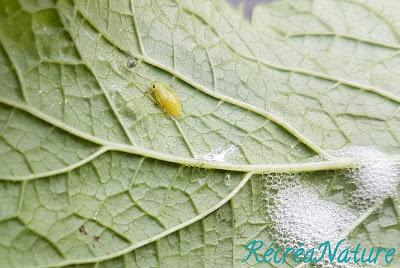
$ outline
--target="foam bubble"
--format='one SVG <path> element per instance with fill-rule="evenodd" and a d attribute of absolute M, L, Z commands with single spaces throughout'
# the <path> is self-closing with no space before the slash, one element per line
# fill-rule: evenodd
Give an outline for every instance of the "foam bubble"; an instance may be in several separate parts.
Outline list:
<path fill-rule="evenodd" d="M 378 201 L 380 201 L 396 191 L 397 186 L 399 182 L 399 169 L 395 162 L 390 159 L 387 155 L 373 148 L 365 147 L 350 146 L 339 150 L 329 152 L 334 156 L 339 157 L 354 158 L 359 160 L 359 167 L 347 170 L 341 172 L 348 180 L 349 183 L 354 184 L 355 190 L 351 192 L 347 198 L 350 204 L 354 207 L 360 210 L 366 210 Z"/>
<path fill-rule="evenodd" d="M 310 188 L 307 188 L 301 185 L 297 185 L 283 190 L 278 193 L 276 202 L 277 206 L 276 212 L 273 216 L 280 227 L 281 231 L 290 236 L 301 238 L 302 241 L 319 242 L 324 242 L 328 240 L 332 241 L 337 239 L 339 235 L 343 232 L 350 221 L 355 218 L 356 213 L 335 203 L 321 199 L 316 191 Z"/>
<path fill-rule="evenodd" d="M 307 185 L 302 184 L 297 176 L 292 174 L 274 174 L 266 176 L 266 188 L 268 195 L 266 195 L 268 216 L 267 219 L 270 224 L 269 229 L 272 239 L 276 241 L 278 246 L 296 248 L 302 247 L 307 250 L 313 248 L 318 248 L 318 244 L 329 240 L 333 246 L 343 238 L 341 235 L 356 217 L 357 213 L 350 209 L 330 201 L 324 200 L 316 190 Z M 315 257 L 320 256 L 320 252 L 316 251 Z M 329 264 L 319 263 L 328 268 Z"/>
<path fill-rule="evenodd" d="M 341 171 L 338 174 L 347 179 L 345 183 L 353 185 L 352 189 L 347 189 L 345 196 L 347 203 L 343 205 L 324 199 L 313 186 L 301 181 L 297 174 L 278 173 L 265 175 L 265 196 L 267 211 L 268 231 L 272 239 L 277 240 L 277 246 L 297 248 L 301 246 L 306 249 L 318 247 L 318 243 L 329 241 L 334 244 L 343 239 L 352 223 L 360 214 L 359 213 L 369 208 L 377 202 L 395 192 L 399 181 L 399 168 L 387 155 L 374 148 L 351 146 L 342 149 L 328 152 L 338 158 L 353 158 L 359 163 L 357 167 Z M 337 263 L 329 264 L 325 262 L 318 264 L 324 267 L 338 267 Z M 317 161 L 326 160 L 321 156 L 311 159 Z"/>
<path fill-rule="evenodd" d="M 299 242 L 313 243 L 318 242 L 324 242 L 327 240 L 336 240 L 342 231 L 343 232 L 348 223 L 352 221 L 356 216 L 356 212 L 333 202 L 323 199 L 317 191 L 309 186 L 302 184 L 296 175 L 290 175 L 289 178 L 282 174 L 275 176 L 268 176 L 266 182 L 266 187 L 268 192 L 276 193 L 267 197 L 269 218 L 273 221 L 276 226 L 272 227 L 278 231 L 277 235 L 279 240 L 285 244 L 293 246 L 293 239 Z"/>

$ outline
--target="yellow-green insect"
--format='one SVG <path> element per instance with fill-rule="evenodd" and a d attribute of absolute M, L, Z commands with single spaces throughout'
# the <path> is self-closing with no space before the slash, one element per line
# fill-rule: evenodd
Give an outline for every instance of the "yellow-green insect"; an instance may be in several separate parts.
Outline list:
<path fill-rule="evenodd" d="M 154 96 L 156 101 L 161 108 L 169 115 L 175 117 L 180 117 L 182 114 L 182 106 L 181 102 L 176 94 L 174 89 L 171 86 L 155 81 L 151 83 L 151 91 Z"/>

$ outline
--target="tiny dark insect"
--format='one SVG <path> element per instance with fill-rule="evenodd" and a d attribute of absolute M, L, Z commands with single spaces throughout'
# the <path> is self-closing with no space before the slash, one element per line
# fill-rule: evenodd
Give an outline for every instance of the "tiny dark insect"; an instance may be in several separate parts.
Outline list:
<path fill-rule="evenodd" d="M 83 235 L 87 235 L 88 234 L 85 229 L 85 226 L 83 225 L 82 224 L 79 228 L 79 232 Z"/>
<path fill-rule="evenodd" d="M 100 240 L 100 236 L 98 236 L 94 235 L 93 237 L 95 241 L 99 241 Z"/>
<path fill-rule="evenodd" d="M 130 69 L 131 69 L 137 66 L 139 59 L 132 55 L 133 54 L 128 53 L 129 57 L 128 55 L 127 68 Z"/>

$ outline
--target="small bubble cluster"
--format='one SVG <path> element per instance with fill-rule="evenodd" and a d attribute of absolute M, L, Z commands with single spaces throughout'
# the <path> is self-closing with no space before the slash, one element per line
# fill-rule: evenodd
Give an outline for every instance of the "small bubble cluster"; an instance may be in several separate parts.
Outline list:
<path fill-rule="evenodd" d="M 343 171 L 342 173 L 349 183 L 355 186 L 356 189 L 347 194 L 348 204 L 361 211 L 368 209 L 378 201 L 383 199 L 396 191 L 397 186 L 399 182 L 400 174 L 399 169 L 395 162 L 390 159 L 387 155 L 373 148 L 351 146 L 336 151 L 332 151 L 331 154 L 337 157 L 356 158 L 359 162 L 359 167 Z"/>
<path fill-rule="evenodd" d="M 333 245 L 345 237 L 352 222 L 358 217 L 359 213 L 369 208 L 376 203 L 396 191 L 399 180 L 399 169 L 393 161 L 385 154 L 373 148 L 359 147 L 353 146 L 330 152 L 330 154 L 338 158 L 354 158 L 360 163 L 354 168 L 340 171 L 339 175 L 346 179 L 345 183 L 354 187 L 346 187 L 345 197 L 347 202 L 346 206 L 324 199 L 318 191 L 310 185 L 301 181 L 297 174 L 277 173 L 265 175 L 263 178 L 265 183 L 265 195 L 269 236 L 276 241 L 276 245 L 285 248 L 289 247 L 296 248 L 301 247 L 305 249 L 317 248 L 319 243 L 330 241 Z M 340 267 L 339 263 L 329 263 L 325 261 L 317 265 L 323 267 Z M 325 157 L 316 157 L 312 161 L 322 161 Z"/>
<path fill-rule="evenodd" d="M 270 235 L 276 242 L 277 246 L 297 248 L 301 247 L 305 249 L 318 248 L 318 244 L 328 241 L 335 245 L 341 238 L 341 235 L 356 217 L 357 213 L 350 209 L 342 206 L 330 201 L 324 200 L 317 191 L 310 187 L 301 183 L 297 175 L 293 174 L 271 174 L 265 177 L 266 181 L 266 193 L 267 209 Z M 335 267 L 335 264 L 320 263 L 324 267 Z M 317 250 L 315 256 L 320 256 Z"/>

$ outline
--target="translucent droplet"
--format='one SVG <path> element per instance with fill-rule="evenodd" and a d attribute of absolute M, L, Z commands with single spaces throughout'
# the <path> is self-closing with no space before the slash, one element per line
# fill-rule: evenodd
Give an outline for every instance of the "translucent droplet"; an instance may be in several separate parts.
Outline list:
<path fill-rule="evenodd" d="M 200 156 L 199 159 L 208 161 L 219 162 L 227 162 L 227 158 L 232 154 L 238 149 L 238 146 L 233 144 L 232 144 L 227 148 L 225 149 L 221 147 L 214 151 L 204 155 Z"/>

